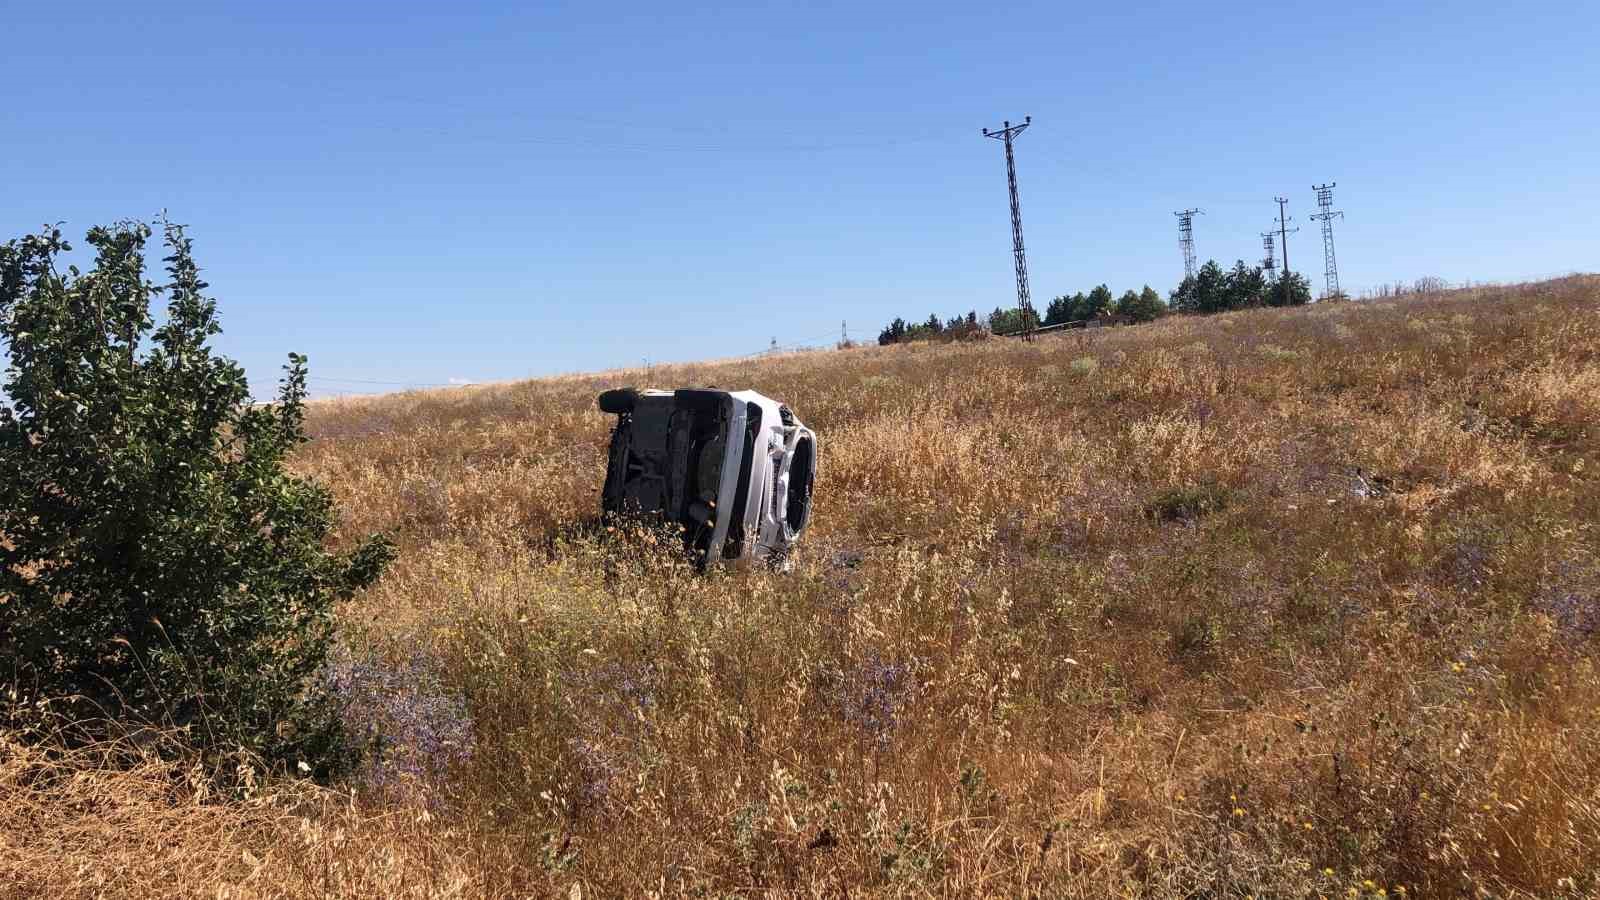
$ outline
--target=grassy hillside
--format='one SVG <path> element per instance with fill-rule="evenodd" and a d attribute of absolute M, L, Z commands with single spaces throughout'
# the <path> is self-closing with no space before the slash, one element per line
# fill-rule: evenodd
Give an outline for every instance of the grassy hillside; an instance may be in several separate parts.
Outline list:
<path fill-rule="evenodd" d="M 203 896 L 717 896 L 766 893 L 1003 896 L 1364 896 L 1595 895 L 1600 887 L 1600 278 L 1575 279 L 1390 302 L 1257 311 L 1015 342 L 897 346 L 653 369 L 654 386 L 752 387 L 788 402 L 821 438 L 815 521 L 792 574 L 745 571 L 702 579 L 652 547 L 650 536 L 605 541 L 592 534 L 610 419 L 593 407 L 598 390 L 643 380 L 641 371 L 318 404 L 298 466 L 335 488 L 351 535 L 391 529 L 403 552 L 390 576 L 343 611 L 347 646 L 412 746 L 445 748 L 371 773 L 359 799 L 274 781 L 246 800 L 212 802 L 158 763 L 112 772 L 98 758 L 48 758 L 7 745 L 0 754 L 0 884 L 19 883 L 18 896 L 88 896 L 95 885 Z"/>

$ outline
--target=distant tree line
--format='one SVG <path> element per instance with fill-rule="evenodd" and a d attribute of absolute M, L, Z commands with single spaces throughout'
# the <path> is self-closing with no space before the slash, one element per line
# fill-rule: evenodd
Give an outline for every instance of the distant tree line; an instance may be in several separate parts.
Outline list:
<path fill-rule="evenodd" d="M 1304 305 L 1311 301 L 1310 285 L 1305 277 L 1297 273 L 1268 278 L 1260 266 L 1252 267 L 1240 259 L 1231 270 L 1225 272 L 1215 260 L 1208 260 L 1194 276 L 1186 277 L 1171 294 L 1170 305 L 1172 311 L 1186 313 L 1211 313 L 1265 306 L 1279 307 Z"/>
<path fill-rule="evenodd" d="M 1450 283 L 1439 277 L 1430 276 L 1417 279 L 1409 285 L 1398 280 L 1392 285 L 1380 285 L 1371 292 L 1372 297 L 1380 299 L 1404 296 L 1410 294 L 1428 294 L 1437 293 L 1450 289 Z"/>
<path fill-rule="evenodd" d="M 1129 290 L 1115 298 L 1108 285 L 1102 284 L 1089 291 L 1055 297 L 1048 302 L 1042 323 L 1031 309 L 1026 317 L 1018 308 L 996 308 L 989 316 L 990 330 L 996 334 L 1008 334 L 1043 326 L 1050 326 L 1112 318 L 1125 323 L 1139 323 L 1153 320 L 1166 314 L 1167 308 L 1157 292 L 1147 285 L 1140 291 Z"/>
<path fill-rule="evenodd" d="M 989 330 L 995 334 L 1011 334 L 1039 327 L 1040 323 L 1036 312 L 1032 309 L 1024 311 L 1015 307 L 1005 308 L 997 307 L 988 317 Z"/>
<path fill-rule="evenodd" d="M 1114 300 L 1112 292 L 1107 285 L 1101 284 L 1086 294 L 1082 292 L 1069 296 L 1058 296 L 1048 303 L 1043 324 L 1047 326 L 1114 316 L 1131 323 L 1151 321 L 1165 314 L 1167 310 L 1158 293 L 1146 284 L 1141 291 L 1128 290 Z"/>
<path fill-rule="evenodd" d="M 996 334 L 1008 334 L 1039 327 L 1114 316 L 1131 323 L 1150 321 L 1165 314 L 1168 308 L 1157 292 L 1147 285 L 1140 291 L 1129 290 L 1116 299 L 1108 286 L 1103 284 L 1090 291 L 1056 297 L 1047 304 L 1045 319 L 1041 322 L 1033 310 L 997 307 L 983 320 L 973 311 L 941 321 L 937 315 L 930 315 L 926 321 L 913 324 L 898 317 L 880 332 L 879 341 L 881 345 L 922 340 L 965 340 Z"/>
<path fill-rule="evenodd" d="M 964 340 L 995 334 L 1011 334 L 1040 327 L 1111 318 L 1129 324 L 1151 321 L 1169 313 L 1202 314 L 1265 306 L 1299 306 L 1312 301 L 1309 280 L 1297 273 L 1269 278 L 1260 266 L 1252 267 L 1240 260 L 1227 272 L 1214 260 L 1207 261 L 1194 276 L 1186 277 L 1164 302 L 1159 293 L 1146 284 L 1141 291 L 1128 290 L 1117 298 L 1105 283 L 1087 292 L 1058 296 L 1048 302 L 1042 322 L 1035 311 L 998 307 L 983 321 L 973 311 L 944 321 L 931 314 L 925 322 L 910 324 L 898 317 L 880 332 L 879 345 L 924 340 Z"/>
<path fill-rule="evenodd" d="M 964 314 L 957 314 L 943 321 L 935 314 L 931 314 L 926 321 L 910 324 L 898 317 L 880 332 L 878 343 L 882 345 L 922 340 L 954 341 L 986 337 L 988 333 L 986 325 L 979 320 L 975 310 Z"/>

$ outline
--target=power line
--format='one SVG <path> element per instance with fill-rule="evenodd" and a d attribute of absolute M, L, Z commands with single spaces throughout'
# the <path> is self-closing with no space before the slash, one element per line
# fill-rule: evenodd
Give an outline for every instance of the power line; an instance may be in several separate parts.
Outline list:
<path fill-rule="evenodd" d="M 793 143 L 770 145 L 795 148 L 862 149 L 897 146 L 950 139 L 954 136 L 943 128 L 885 139 L 880 129 L 851 130 L 827 125 L 828 132 L 851 140 L 818 144 L 812 139 L 814 131 L 802 129 L 769 128 L 758 123 L 746 120 L 741 125 L 741 134 L 759 130 L 772 136 L 793 139 Z M 560 122 L 577 121 L 609 128 L 626 128 L 702 137 L 716 137 L 728 134 L 727 125 L 721 124 L 711 126 L 675 123 L 670 124 L 633 120 L 621 121 L 566 113 Z"/>
<path fill-rule="evenodd" d="M 1195 256 L 1193 234 L 1193 217 L 1198 214 L 1203 214 L 1203 210 L 1196 208 L 1192 208 L 1181 211 L 1173 212 L 1179 219 L 1180 245 L 1183 254 L 1185 278 L 1192 278 L 1195 274 Z"/>
<path fill-rule="evenodd" d="M 475 135 L 501 143 L 549 143 L 609 149 L 670 152 L 837 151 L 861 150 L 954 140 L 955 133 L 938 127 L 885 138 L 881 130 L 822 124 L 832 136 L 845 138 L 841 141 L 818 142 L 813 128 L 783 127 L 780 123 L 750 118 L 735 119 L 736 130 L 727 127 L 726 120 L 704 125 L 688 121 L 661 122 L 635 118 L 619 119 L 563 111 L 551 114 L 513 114 L 486 119 L 481 104 L 407 93 L 376 95 L 365 92 L 321 94 L 322 121 L 308 117 L 313 124 L 344 128 L 368 126 L 412 133 L 428 133 L 459 137 L 472 132 L 456 126 L 416 126 L 412 123 L 443 120 L 515 127 L 529 125 L 546 131 L 537 135 Z M 573 132 L 574 126 L 590 126 L 607 134 L 650 132 L 702 140 L 671 144 L 643 141 L 618 142 Z M 353 104 L 378 115 L 370 120 L 353 119 L 342 112 L 339 104 Z M 755 139 L 730 143 L 721 140 L 731 133 Z"/>
<path fill-rule="evenodd" d="M 437 387 L 460 386 L 452 382 L 440 383 L 432 383 L 409 381 L 391 381 L 307 375 L 307 380 L 314 382 L 324 382 L 409 387 Z"/>
<path fill-rule="evenodd" d="M 1031 331 L 1034 318 L 1029 289 L 1012 140 L 1031 124 L 1031 116 L 1026 116 L 1022 124 L 1014 126 L 1008 121 L 1004 121 L 1002 129 L 992 132 L 985 127 L 982 131 L 983 136 L 1003 141 L 1005 149 L 1013 238 L 1013 248 L 1019 312 L 1024 330 Z"/>
<path fill-rule="evenodd" d="M 632 138 L 625 140 L 597 138 L 579 133 L 539 134 L 493 134 L 465 132 L 456 128 L 426 126 L 392 129 L 398 132 L 429 135 L 476 141 L 505 146 L 538 145 L 644 153 L 697 153 L 712 154 L 807 153 L 844 152 L 888 148 L 950 140 L 953 134 L 934 134 L 909 138 L 821 142 L 813 140 L 761 140 L 731 143 L 687 139 L 683 141 L 665 142 Z M 610 123 L 614 129 L 635 128 L 625 123 Z M 676 132 L 688 138 L 701 132 Z"/>
<path fill-rule="evenodd" d="M 1309 217 L 1322 222 L 1322 231 L 1325 253 L 1325 292 L 1324 299 L 1341 297 L 1334 246 L 1332 222 L 1334 218 L 1343 218 L 1343 212 L 1332 210 L 1332 189 L 1336 186 L 1336 182 L 1311 187 L 1316 193 L 1320 212 Z"/>
<path fill-rule="evenodd" d="M 793 343 L 779 344 L 777 336 L 772 336 L 766 348 L 747 355 L 743 358 L 757 358 L 780 353 L 825 349 L 835 340 L 847 344 L 850 340 L 847 322 L 842 322 L 838 332 L 831 331 L 795 339 Z M 358 385 L 405 388 L 409 389 L 463 387 L 478 383 L 474 381 L 429 382 L 415 381 L 401 381 L 316 375 L 307 375 L 308 383 L 330 389 L 345 385 Z M 276 402 L 276 398 L 268 399 L 252 398 L 252 403 Z M 643 368 L 650 369 L 652 364 L 646 359 Z"/>

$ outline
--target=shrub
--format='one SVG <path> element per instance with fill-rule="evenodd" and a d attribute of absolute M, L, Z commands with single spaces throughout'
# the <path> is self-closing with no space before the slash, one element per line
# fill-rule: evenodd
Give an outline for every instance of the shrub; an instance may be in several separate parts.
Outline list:
<path fill-rule="evenodd" d="M 241 747 L 271 760 L 305 762 L 326 775 L 346 758 L 338 720 L 311 678 L 324 663 L 332 632 L 332 604 L 374 581 L 393 553 L 386 539 L 368 538 L 343 555 L 323 549 L 337 515 L 323 487 L 285 471 L 285 456 L 303 440 L 306 360 L 292 353 L 276 404 L 252 405 L 244 372 L 235 362 L 214 356 L 207 341 L 221 329 L 181 226 L 165 225 L 169 285 L 147 281 L 143 250 L 152 230 L 140 222 L 90 229 L 86 240 L 98 251 L 92 270 L 59 272 L 55 259 L 70 248 L 56 228 L 0 246 L 0 332 L 12 364 L 3 387 L 11 406 L 0 408 L 0 650 L 21 706 L 44 703 L 102 735 L 115 723 L 174 727 L 188 734 L 202 751 L 228 752 Z M 153 296 L 167 295 L 166 320 L 157 328 L 149 306 Z"/>
<path fill-rule="evenodd" d="M 1216 484 L 1203 484 L 1196 487 L 1176 488 L 1161 492 L 1144 508 L 1148 516 L 1163 521 L 1189 521 L 1223 509 L 1228 501 L 1228 490 Z"/>
<path fill-rule="evenodd" d="M 1165 314 L 1167 309 L 1159 294 L 1146 284 L 1141 292 L 1129 290 L 1119 299 L 1115 309 L 1117 314 L 1125 317 L 1131 322 L 1136 323 L 1155 320 Z"/>

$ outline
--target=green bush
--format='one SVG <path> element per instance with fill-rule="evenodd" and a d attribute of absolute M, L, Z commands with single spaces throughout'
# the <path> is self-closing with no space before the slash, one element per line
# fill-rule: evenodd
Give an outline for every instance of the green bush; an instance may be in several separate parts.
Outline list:
<path fill-rule="evenodd" d="M 242 368 L 212 353 L 208 340 L 221 330 L 181 226 L 165 225 L 168 284 L 157 286 L 146 278 L 144 250 L 152 229 L 140 222 L 92 229 L 86 239 L 98 252 L 91 271 L 58 270 L 57 257 L 71 249 L 56 228 L 0 246 L 0 333 L 9 357 L 0 416 L 0 670 L 19 709 L 46 705 L 95 734 L 146 724 L 178 729 L 212 755 L 244 748 L 269 760 L 303 762 L 328 775 L 346 758 L 341 732 L 317 677 L 332 639 L 332 604 L 374 581 L 393 555 L 387 540 L 373 536 L 343 555 L 324 549 L 337 513 L 327 490 L 286 470 L 285 457 L 303 438 L 306 360 L 291 353 L 277 403 L 252 404 Z M 168 304 L 159 327 L 151 313 L 151 300 L 164 294 Z"/>
<path fill-rule="evenodd" d="M 1115 308 L 1116 313 L 1135 323 L 1150 321 L 1159 318 L 1167 312 L 1167 306 L 1161 299 L 1159 294 L 1146 284 L 1141 292 L 1129 290 L 1119 299 Z"/>
<path fill-rule="evenodd" d="M 1229 493 L 1225 487 L 1211 483 L 1206 483 L 1197 486 L 1174 488 L 1161 492 L 1145 506 L 1146 515 L 1161 521 L 1190 521 L 1221 510 L 1227 505 Z"/>

